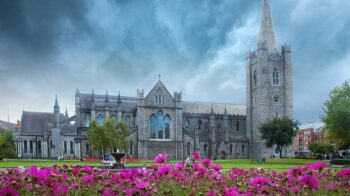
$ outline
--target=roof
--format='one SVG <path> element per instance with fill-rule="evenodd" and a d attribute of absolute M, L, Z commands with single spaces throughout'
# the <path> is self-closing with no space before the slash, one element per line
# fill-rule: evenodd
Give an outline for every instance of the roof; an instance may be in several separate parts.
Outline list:
<path fill-rule="evenodd" d="M 136 108 L 137 104 L 137 99 L 136 97 L 120 96 L 121 102 L 121 106 L 123 109 L 130 110 Z M 90 108 L 92 105 L 92 94 L 80 94 L 80 103 L 82 108 Z M 98 95 L 94 94 L 94 102 L 95 106 L 105 106 L 106 104 L 106 95 Z M 108 95 L 108 102 L 110 107 L 117 107 L 118 105 L 118 96 L 114 96 Z"/>
<path fill-rule="evenodd" d="M 3 121 L 0 120 L 0 129 L 5 129 L 14 131 L 15 129 L 16 131 L 16 124 L 14 123 Z"/>
<path fill-rule="evenodd" d="M 183 111 L 184 113 L 203 114 L 210 114 L 213 107 L 213 113 L 222 115 L 225 114 L 225 109 L 226 107 L 227 115 L 236 115 L 245 116 L 246 114 L 246 106 L 244 105 L 227 104 L 223 103 L 219 103 L 199 102 L 188 102 L 184 101 L 182 105 L 183 107 Z"/>
<path fill-rule="evenodd" d="M 44 132 L 45 129 L 48 123 L 53 124 L 54 124 L 54 113 L 38 112 L 33 112 L 23 111 L 22 116 L 21 128 L 21 132 L 32 133 Z M 63 114 L 61 114 L 61 120 L 64 120 L 65 118 Z"/>

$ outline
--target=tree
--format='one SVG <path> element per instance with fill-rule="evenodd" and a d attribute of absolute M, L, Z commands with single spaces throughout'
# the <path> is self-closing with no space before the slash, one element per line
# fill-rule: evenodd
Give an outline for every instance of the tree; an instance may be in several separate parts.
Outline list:
<path fill-rule="evenodd" d="M 128 127 L 123 121 L 119 121 L 117 124 L 114 120 L 106 120 L 102 126 L 98 125 L 95 120 L 90 123 L 90 128 L 88 133 L 88 137 L 90 145 L 91 145 L 92 151 L 97 152 L 104 154 L 106 152 L 114 152 L 118 149 L 120 150 L 124 150 L 128 147 L 128 143 L 126 140 L 129 130 L 128 131 Z"/>
<path fill-rule="evenodd" d="M 14 139 L 13 132 L 9 130 L 0 130 L 0 154 L 4 155 L 3 156 L 3 157 L 10 158 L 15 158 L 16 154 L 15 142 Z"/>
<path fill-rule="evenodd" d="M 330 93 L 329 98 L 325 103 L 325 108 L 324 106 L 325 114 L 321 118 L 325 125 L 326 130 L 328 130 L 333 137 L 342 144 L 342 148 L 349 148 L 350 146 L 350 88 L 350 80 L 346 80 L 341 87 L 337 87 L 333 89 Z"/>
<path fill-rule="evenodd" d="M 314 143 L 309 146 L 309 150 L 314 154 L 320 154 L 318 153 L 323 154 L 330 153 L 334 152 L 334 148 L 331 144 L 321 143 Z"/>
<path fill-rule="evenodd" d="M 258 128 L 259 132 L 261 133 L 261 137 L 265 142 L 266 147 L 270 148 L 276 145 L 282 159 L 282 147 L 285 146 L 291 145 L 298 129 L 298 122 L 295 122 L 287 117 L 282 117 L 284 118 L 275 118 L 267 120 L 266 122 L 261 124 Z"/>

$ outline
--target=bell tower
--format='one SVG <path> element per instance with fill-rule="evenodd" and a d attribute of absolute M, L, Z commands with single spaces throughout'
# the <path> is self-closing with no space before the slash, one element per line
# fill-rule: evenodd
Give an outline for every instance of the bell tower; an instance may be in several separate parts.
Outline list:
<path fill-rule="evenodd" d="M 291 51 L 291 47 L 287 45 L 282 46 L 281 50 L 277 50 L 272 20 L 269 3 L 269 0 L 263 0 L 263 9 L 259 37 L 256 50 L 247 54 L 246 61 L 247 70 L 246 77 L 247 87 L 246 85 L 247 99 L 247 137 L 250 138 L 250 143 L 249 156 L 252 158 L 268 158 L 274 154 L 274 149 L 270 149 L 266 148 L 258 130 L 259 125 L 269 119 L 277 117 L 278 118 L 285 116 L 292 118 L 293 117 L 292 88 L 292 74 Z M 283 156 L 293 156 L 292 147 L 283 147 Z"/>

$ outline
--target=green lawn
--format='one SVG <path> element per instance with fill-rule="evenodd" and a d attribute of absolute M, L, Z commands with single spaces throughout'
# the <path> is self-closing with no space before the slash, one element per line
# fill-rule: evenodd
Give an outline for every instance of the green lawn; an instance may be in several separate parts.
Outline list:
<path fill-rule="evenodd" d="M 265 163 L 260 164 L 256 162 L 251 163 L 251 159 L 230 159 L 228 160 L 218 160 L 213 162 L 220 164 L 223 168 L 223 169 L 227 170 L 233 167 L 248 169 L 251 168 L 260 168 L 271 169 L 279 171 L 289 170 L 288 169 L 294 166 L 302 166 L 308 163 L 313 163 L 317 160 L 297 159 L 267 159 Z M 7 159 L 9 160 L 0 161 L 0 168 L 16 167 L 20 166 L 27 167 L 34 165 L 39 166 L 44 166 L 49 167 L 55 165 L 81 165 L 100 166 L 101 164 L 100 162 L 74 161 L 67 160 L 61 161 L 46 160 L 34 159 L 31 160 L 27 159 L 19 160 L 11 159 Z M 127 166 L 144 166 L 142 165 L 148 166 L 155 162 L 153 161 L 144 161 L 140 162 L 127 163 Z"/>

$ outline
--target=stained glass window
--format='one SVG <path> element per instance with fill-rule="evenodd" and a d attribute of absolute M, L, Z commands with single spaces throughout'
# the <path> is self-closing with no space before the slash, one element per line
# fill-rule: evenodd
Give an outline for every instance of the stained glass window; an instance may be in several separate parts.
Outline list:
<path fill-rule="evenodd" d="M 188 119 L 186 119 L 184 125 L 185 128 L 189 128 L 189 123 L 190 123 Z"/>
<path fill-rule="evenodd" d="M 102 114 L 99 114 L 97 119 L 97 123 L 101 126 L 103 125 L 104 119 Z"/>
<path fill-rule="evenodd" d="M 202 128 L 202 121 L 200 120 L 198 120 L 198 125 L 197 123 L 198 129 L 199 130 L 203 129 Z"/>
<path fill-rule="evenodd" d="M 151 129 L 150 130 L 150 134 L 151 138 L 156 138 L 156 116 L 153 114 L 152 113 L 150 120 Z"/>
<path fill-rule="evenodd" d="M 257 73 L 255 70 L 253 76 L 253 82 L 255 88 L 257 85 Z"/>
<path fill-rule="evenodd" d="M 163 112 L 161 111 L 158 112 L 158 118 L 157 116 L 158 120 L 157 122 L 158 124 L 158 137 L 159 139 L 163 139 Z"/>
<path fill-rule="evenodd" d="M 90 116 L 89 115 L 85 115 L 85 117 L 84 121 L 85 127 L 89 127 L 90 120 Z"/>
<path fill-rule="evenodd" d="M 171 116 L 167 115 L 165 117 L 165 137 L 166 139 L 170 139 L 170 121 L 171 123 L 170 117 Z"/>

